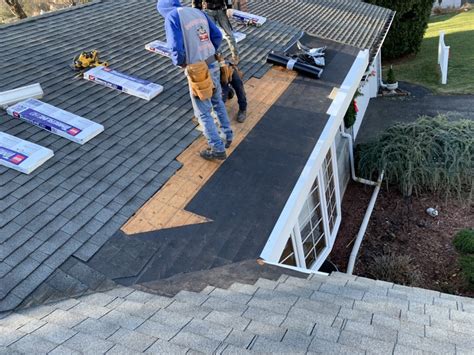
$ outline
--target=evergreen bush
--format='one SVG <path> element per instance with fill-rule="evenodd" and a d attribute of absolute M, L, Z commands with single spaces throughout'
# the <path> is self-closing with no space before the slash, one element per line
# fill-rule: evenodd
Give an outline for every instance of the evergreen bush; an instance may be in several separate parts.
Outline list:
<path fill-rule="evenodd" d="M 456 234 L 456 235 L 453 242 L 457 250 L 462 253 L 473 254 L 474 254 L 474 229 L 465 229 L 460 231 Z"/>
<path fill-rule="evenodd" d="M 352 101 L 348 108 L 348 109 L 344 117 L 344 120 L 345 128 L 349 128 L 353 126 L 355 124 L 357 117 L 358 110 L 357 101 L 356 102 L 357 97 L 362 96 L 362 95 L 358 89 L 355 93 Z"/>
<path fill-rule="evenodd" d="M 412 123 L 395 125 L 385 131 L 375 141 L 359 146 L 359 169 L 361 174 L 372 179 L 385 169 L 385 179 L 388 184 L 396 184 L 405 197 L 410 197 L 414 193 L 429 192 L 449 198 L 453 197 L 466 201 L 472 201 L 474 189 L 474 121 L 468 120 L 451 121 L 441 115 L 434 118 L 422 117 Z"/>
<path fill-rule="evenodd" d="M 388 69 L 387 78 L 387 83 L 390 84 L 395 84 L 397 82 L 394 71 L 391 65 L 389 71 Z"/>
<path fill-rule="evenodd" d="M 367 2 L 394 10 L 396 14 L 389 32 L 385 40 L 382 52 L 383 56 L 388 59 L 397 58 L 407 54 L 416 53 L 419 51 L 428 22 L 432 10 L 433 0 L 365 0 Z"/>

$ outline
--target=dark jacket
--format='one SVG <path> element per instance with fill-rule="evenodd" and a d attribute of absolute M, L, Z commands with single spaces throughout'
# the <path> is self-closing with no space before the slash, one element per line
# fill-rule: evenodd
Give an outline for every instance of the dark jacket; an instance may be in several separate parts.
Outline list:
<path fill-rule="evenodd" d="M 192 0 L 192 7 L 198 8 L 199 9 L 220 10 L 231 9 L 233 0 Z"/>

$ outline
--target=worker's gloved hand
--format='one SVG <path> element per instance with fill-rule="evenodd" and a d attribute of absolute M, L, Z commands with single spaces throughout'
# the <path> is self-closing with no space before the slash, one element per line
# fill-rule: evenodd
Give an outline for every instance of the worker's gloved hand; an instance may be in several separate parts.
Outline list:
<path fill-rule="evenodd" d="M 228 18 L 231 18 L 233 14 L 233 9 L 227 9 L 226 12 Z"/>

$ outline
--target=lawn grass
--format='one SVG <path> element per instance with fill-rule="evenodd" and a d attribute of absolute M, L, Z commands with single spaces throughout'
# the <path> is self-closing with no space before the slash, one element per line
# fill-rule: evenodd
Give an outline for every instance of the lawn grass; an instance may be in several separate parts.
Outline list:
<path fill-rule="evenodd" d="M 474 94 L 474 9 L 467 12 L 456 14 L 441 15 L 432 17 L 427 30 L 419 53 L 415 56 L 409 57 L 394 63 L 393 66 L 397 79 L 423 85 L 438 93 L 451 94 Z M 446 45 L 450 46 L 450 55 L 448 75 L 448 83 L 445 85 L 440 84 L 440 72 L 437 63 L 438 44 L 440 31 L 445 31 L 445 41 Z"/>

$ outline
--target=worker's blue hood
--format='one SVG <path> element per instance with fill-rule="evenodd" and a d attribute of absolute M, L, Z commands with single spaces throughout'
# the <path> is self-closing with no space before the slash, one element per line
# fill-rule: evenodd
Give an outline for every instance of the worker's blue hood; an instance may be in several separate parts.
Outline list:
<path fill-rule="evenodd" d="M 179 0 L 158 0 L 157 5 L 157 9 L 160 14 L 164 17 L 165 17 L 171 12 L 175 9 L 182 6 Z"/>

